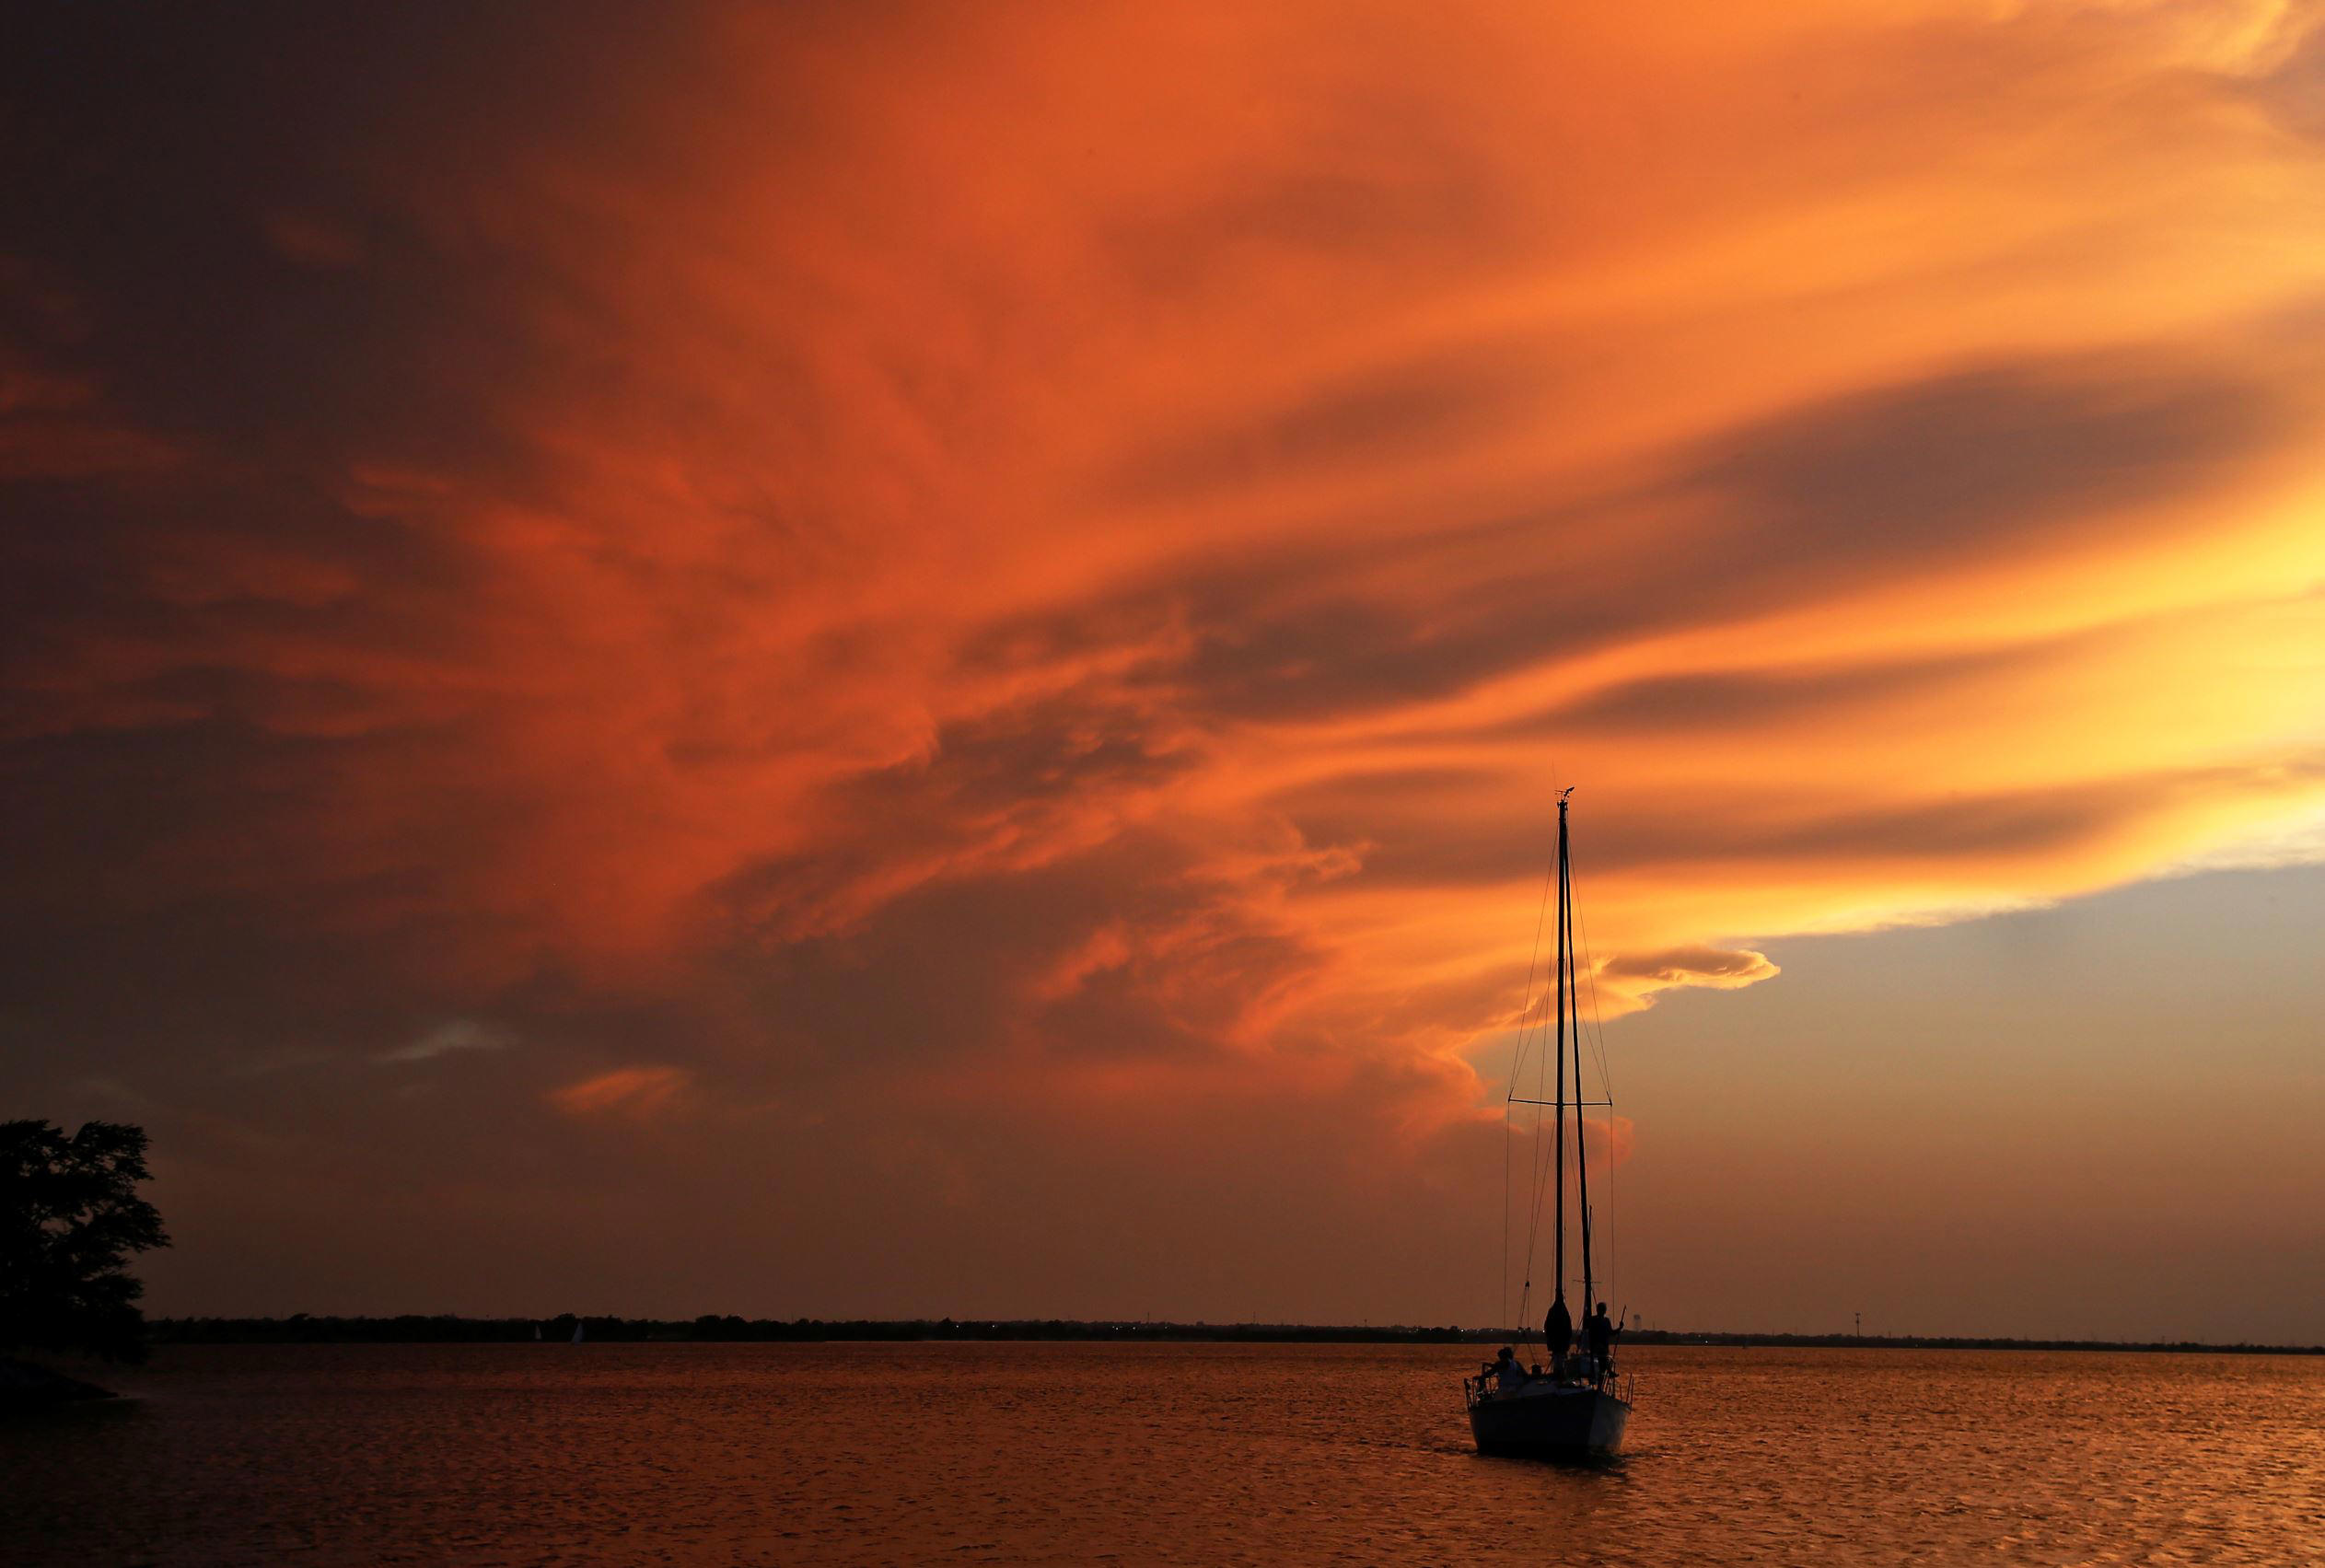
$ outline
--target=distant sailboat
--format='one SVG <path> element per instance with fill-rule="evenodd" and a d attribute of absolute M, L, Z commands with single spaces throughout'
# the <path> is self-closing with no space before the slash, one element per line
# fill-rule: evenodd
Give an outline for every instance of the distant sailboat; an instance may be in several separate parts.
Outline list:
<path fill-rule="evenodd" d="M 1612 1454 L 1620 1447 L 1632 1407 L 1632 1380 L 1615 1376 L 1609 1357 L 1592 1354 L 1588 1327 L 1597 1299 L 1592 1260 L 1592 1218 L 1584 1142 L 1584 1105 L 1611 1107 L 1611 1098 L 1586 1101 L 1582 1085 L 1581 1020 L 1575 981 L 1568 819 L 1570 789 L 1560 796 L 1556 863 L 1555 1096 L 1550 1100 L 1519 1097 L 1517 1076 L 1521 1058 L 1514 1062 L 1508 1101 L 1551 1110 L 1554 1147 L 1550 1164 L 1553 1224 L 1553 1300 L 1543 1335 L 1551 1357 L 1548 1375 L 1534 1378 L 1517 1366 L 1507 1374 L 1464 1379 L 1465 1399 L 1476 1446 L 1481 1453 L 1550 1458 L 1580 1458 Z M 1565 1305 L 1567 1131 L 1564 1112 L 1571 1105 L 1583 1308 L 1581 1339 L 1570 1354 L 1566 1343 L 1550 1343 L 1553 1329 L 1562 1342 L 1575 1325 Z"/>
<path fill-rule="evenodd" d="M 576 1319 L 575 1325 L 570 1343 L 578 1344 L 584 1342 L 584 1326 L 581 1320 Z"/>

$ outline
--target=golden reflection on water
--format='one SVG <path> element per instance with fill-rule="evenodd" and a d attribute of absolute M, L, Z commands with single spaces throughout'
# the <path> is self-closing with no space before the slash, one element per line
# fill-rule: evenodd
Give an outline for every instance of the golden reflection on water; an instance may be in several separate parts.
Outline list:
<path fill-rule="evenodd" d="M 1458 1378 L 1478 1360 L 1471 1347 L 970 1345 L 607 1346 L 182 1347 L 125 1378 L 134 1403 L 0 1426 L 0 1562 L 365 1564 L 1374 1562 L 2289 1563 L 2325 1561 L 2325 1358 L 1641 1348 L 1631 1354 L 1642 1392 L 1624 1458 L 1586 1469 L 1478 1458 L 1470 1448 Z"/>

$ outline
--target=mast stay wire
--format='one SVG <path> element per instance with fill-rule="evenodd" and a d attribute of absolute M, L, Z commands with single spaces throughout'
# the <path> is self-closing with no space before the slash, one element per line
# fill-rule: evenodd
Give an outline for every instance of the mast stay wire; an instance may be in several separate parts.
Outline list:
<path fill-rule="evenodd" d="M 1542 997 L 1542 1016 L 1535 1043 L 1536 1091 L 1534 1095 L 1536 1156 L 1531 1175 L 1534 1188 L 1530 1208 L 1528 1253 L 1517 1326 L 1522 1333 L 1530 1324 L 1531 1275 L 1539 1245 L 1540 1219 L 1551 1191 L 1552 1178 L 1560 1174 L 1564 1100 L 1545 1100 L 1550 1066 L 1555 1054 L 1562 1083 L 1565 1063 L 1552 1027 L 1563 1033 L 1575 1002 L 1575 992 L 1568 983 L 1573 959 L 1566 930 L 1559 933 L 1554 966 L 1561 970 Z M 1560 892 L 1562 915 L 1569 911 L 1566 900 L 1571 890 L 1571 854 L 1560 853 L 1568 848 L 1562 809 L 1560 838 L 1546 875 L 1543 915 L 1550 903 L 1550 889 L 1564 872 L 1569 878 Z M 1556 1139 L 1542 1139 L 1544 1110 L 1548 1109 Z M 1564 1293 L 1564 1279 L 1553 1281 L 1552 1298 Z M 1554 1216 L 1554 1224 L 1563 1225 L 1564 1214 Z M 1540 919 L 1538 915 L 1537 957 L 1539 953 Z M 1552 1020 L 1553 1006 L 1561 1015 Z"/>
<path fill-rule="evenodd" d="M 1550 1009 L 1556 988 L 1551 986 L 1542 993 L 1542 1018 L 1537 1026 L 1533 1060 L 1538 1078 L 1532 1101 L 1534 1113 L 1533 1140 L 1529 1167 L 1530 1187 L 1528 1239 L 1516 1325 L 1521 1335 L 1530 1317 L 1531 1278 L 1539 1243 L 1540 1222 L 1547 1179 L 1555 1158 L 1553 1147 L 1543 1137 L 1545 1109 L 1543 1102 L 1544 1082 L 1552 1058 Z M 1550 893 L 1549 886 L 1556 869 L 1554 851 L 1550 872 L 1546 874 L 1542 912 L 1539 913 L 1535 957 L 1538 961 L 1540 925 L 1545 923 Z"/>
<path fill-rule="evenodd" d="M 1510 1248 L 1512 1149 L 1515 1130 L 1510 1109 L 1516 1101 L 1527 1052 L 1527 1040 L 1534 1007 L 1532 987 L 1539 966 L 1540 938 L 1545 923 L 1556 857 L 1553 850 L 1538 910 L 1538 922 L 1528 968 L 1524 999 L 1505 1094 L 1505 1193 L 1502 1257 L 1502 1280 L 1498 1307 L 1506 1315 L 1509 1306 L 1507 1281 Z M 1533 1241 L 1539 1226 L 1541 1108 L 1536 1105 L 1533 1146 L 1529 1156 L 1529 1182 L 1534 1188 L 1529 1222 L 1526 1273 L 1527 1287 L 1520 1299 L 1517 1320 L 1522 1324 L 1529 1306 Z M 1546 1008 L 1550 995 L 1546 990 L 1543 1000 Z M 1542 1027 L 1546 1041 L 1548 1026 L 1546 1020 Z"/>
<path fill-rule="evenodd" d="M 1606 1196 L 1610 1220 L 1615 1210 L 1612 1185 L 1616 1149 L 1614 1098 L 1596 984 L 1597 967 L 1588 939 L 1587 917 L 1579 910 L 1579 900 L 1575 900 L 1578 934 L 1587 971 L 1594 1053 L 1600 1074 L 1607 1112 L 1606 1133 Z M 1620 1227 L 1610 1225 L 1602 1248 L 1607 1265 L 1604 1272 L 1610 1284 L 1614 1277 L 1614 1231 Z M 1569 850 L 1570 877 L 1572 855 Z M 1577 1098 L 1582 1098 L 1577 1085 Z"/>

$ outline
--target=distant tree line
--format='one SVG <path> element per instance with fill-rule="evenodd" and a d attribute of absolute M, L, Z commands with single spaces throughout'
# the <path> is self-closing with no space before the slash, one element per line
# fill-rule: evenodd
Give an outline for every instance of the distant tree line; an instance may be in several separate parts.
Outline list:
<path fill-rule="evenodd" d="M 1693 1332 L 1644 1330 L 1625 1332 L 1624 1343 L 1751 1348 L 1864 1348 L 1958 1350 L 2045 1351 L 2325 1355 L 2325 1346 L 2273 1345 L 2245 1342 L 2149 1342 L 1949 1336 Z"/>
<path fill-rule="evenodd" d="M 577 1325 L 587 1342 L 1030 1342 L 1280 1343 L 1519 1343 L 1528 1336 L 1517 1330 L 1449 1326 L 1373 1326 L 1052 1319 L 763 1319 L 710 1313 L 685 1320 L 570 1314 L 541 1318 L 482 1318 L 446 1315 L 343 1317 L 297 1314 L 285 1318 L 192 1318 L 155 1319 L 149 1332 L 156 1343 L 569 1342 Z M 1628 1345 L 2022 1351 L 2085 1351 L 2325 1355 L 2325 1347 L 2045 1339 L 1783 1334 L 1633 1330 L 1623 1335 Z"/>
<path fill-rule="evenodd" d="M 836 1341 L 1079 1341 L 1118 1342 L 1325 1342 L 1457 1343 L 1507 1340 L 1507 1332 L 1454 1327 L 1187 1323 L 1049 1319 L 748 1319 L 733 1315 L 704 1314 L 689 1320 L 570 1314 L 541 1318 L 481 1318 L 447 1315 L 344 1317 L 298 1314 L 286 1318 L 191 1318 L 154 1319 L 149 1330 L 155 1343 L 493 1342 L 570 1342 L 578 1325 L 586 1342 L 808 1342 Z"/>

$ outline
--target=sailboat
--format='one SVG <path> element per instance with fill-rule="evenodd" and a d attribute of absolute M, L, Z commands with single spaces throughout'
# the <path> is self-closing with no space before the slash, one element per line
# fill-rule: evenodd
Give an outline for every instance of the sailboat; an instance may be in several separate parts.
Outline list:
<path fill-rule="evenodd" d="M 1592 1256 L 1592 1218 L 1584 1142 L 1585 1104 L 1611 1108 L 1611 1098 L 1586 1100 L 1582 1082 L 1581 1016 L 1575 981 L 1568 788 L 1559 796 L 1555 877 L 1557 905 L 1554 993 L 1556 1087 L 1552 1100 L 1518 1095 L 1521 1057 L 1513 1063 L 1508 1103 L 1549 1109 L 1552 1131 L 1553 1301 L 1544 1327 L 1549 1370 L 1537 1378 L 1514 1366 L 1509 1374 L 1464 1379 L 1465 1400 L 1477 1449 L 1484 1454 L 1575 1458 L 1611 1455 L 1619 1450 L 1632 1410 L 1633 1381 L 1613 1372 L 1611 1358 L 1590 1354 L 1587 1327 L 1598 1301 Z M 1566 1112 L 1573 1112 L 1573 1169 L 1575 1181 L 1582 1315 L 1575 1320 L 1566 1302 L 1567 1177 L 1569 1161 Z M 1581 1342 L 1571 1348 L 1564 1342 L 1577 1322 L 1586 1329 Z"/>

